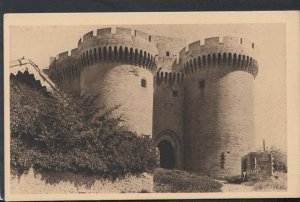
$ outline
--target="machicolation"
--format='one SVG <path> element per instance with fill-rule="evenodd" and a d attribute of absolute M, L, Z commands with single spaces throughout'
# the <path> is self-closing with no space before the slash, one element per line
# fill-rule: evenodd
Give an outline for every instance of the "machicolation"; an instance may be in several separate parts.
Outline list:
<path fill-rule="evenodd" d="M 185 47 L 185 40 L 171 37 L 151 35 L 138 30 L 116 27 L 118 28 L 106 28 L 88 32 L 79 39 L 78 46 L 69 52 L 60 53 L 56 58 L 51 58 L 51 63 L 49 69 L 49 75 L 60 88 L 86 95 L 100 95 L 95 107 L 108 107 L 121 106 L 113 113 L 124 116 L 124 125 L 138 134 L 151 135 L 154 145 L 159 149 L 161 166 L 167 168 L 173 168 L 209 172 L 224 170 L 229 175 L 241 173 L 240 161 L 242 156 L 252 150 L 254 143 L 253 88 L 254 80 L 258 73 L 258 63 L 256 59 L 256 48 L 254 43 L 238 37 L 216 37 L 194 42 Z"/>

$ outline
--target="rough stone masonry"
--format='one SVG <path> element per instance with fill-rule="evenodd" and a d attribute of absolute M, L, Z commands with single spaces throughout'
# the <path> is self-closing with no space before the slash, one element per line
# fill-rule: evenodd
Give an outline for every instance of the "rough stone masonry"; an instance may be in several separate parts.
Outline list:
<path fill-rule="evenodd" d="M 138 134 L 151 135 L 154 146 L 160 150 L 160 166 L 166 168 L 173 168 L 205 172 L 216 170 L 223 170 L 227 175 L 241 174 L 240 158 L 252 150 L 254 145 L 253 85 L 254 80 L 258 72 L 258 64 L 255 58 L 255 44 L 239 37 L 216 37 L 194 42 L 185 47 L 185 39 L 150 35 L 140 31 L 117 27 L 100 29 L 85 34 L 78 42 L 78 47 L 68 52 L 61 53 L 55 58 L 50 58 L 49 76 L 60 88 L 90 96 L 99 95 L 96 107 L 108 107 L 121 106 L 113 113 L 123 116 L 125 120 L 124 124 Z"/>

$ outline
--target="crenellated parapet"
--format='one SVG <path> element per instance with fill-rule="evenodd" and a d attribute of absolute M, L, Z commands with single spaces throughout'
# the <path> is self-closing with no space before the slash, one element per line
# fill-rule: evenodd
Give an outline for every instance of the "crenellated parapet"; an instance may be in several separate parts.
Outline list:
<path fill-rule="evenodd" d="M 255 58 L 256 53 L 255 44 L 242 38 L 226 36 L 222 38 L 217 37 L 205 39 L 203 44 L 199 41 L 194 42 L 190 44 L 186 47 L 181 50 L 179 54 L 179 61 L 181 65 L 181 71 L 185 72 L 187 75 L 205 68 L 223 68 L 227 67 L 232 68 L 233 71 L 238 70 L 249 72 L 249 73 L 256 77 L 258 70 L 258 64 Z"/>
<path fill-rule="evenodd" d="M 184 79 L 184 74 L 181 72 L 171 72 L 163 71 L 160 71 L 156 72 L 154 79 L 157 85 L 164 85 L 179 86 L 183 85 Z"/>
<path fill-rule="evenodd" d="M 78 63 L 77 52 L 78 48 L 75 48 L 70 51 L 66 51 L 58 54 L 56 58 L 55 59 L 51 61 L 51 63 L 49 67 L 49 77 L 55 81 L 60 82 L 67 79 L 71 79 L 71 80 L 79 77 L 80 71 L 80 67 Z"/>
<path fill-rule="evenodd" d="M 156 58 L 158 51 L 154 43 L 151 42 L 151 36 L 143 32 L 137 30 L 133 30 L 126 28 L 118 28 L 118 26 L 115 30 L 111 28 L 98 29 L 97 31 L 91 31 L 86 34 L 79 40 L 78 45 L 78 54 L 80 66 L 84 68 L 94 64 L 101 63 L 118 63 L 129 64 L 142 67 L 150 70 L 151 71 L 155 71 L 157 64 Z"/>

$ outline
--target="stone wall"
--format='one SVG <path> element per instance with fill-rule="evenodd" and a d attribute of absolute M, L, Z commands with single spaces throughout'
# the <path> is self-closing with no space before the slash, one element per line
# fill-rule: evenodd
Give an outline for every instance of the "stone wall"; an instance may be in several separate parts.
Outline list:
<path fill-rule="evenodd" d="M 66 52 L 59 54 L 59 58 L 52 63 L 52 71 L 62 85 L 72 89 L 79 89 L 82 95 L 99 95 L 96 107 L 112 107 L 121 105 L 113 114 L 118 115 L 123 115 L 125 125 L 139 134 L 153 135 L 153 141 L 155 145 L 164 140 L 170 141 L 175 149 L 177 161 L 176 167 L 200 171 L 207 171 L 216 168 L 226 171 L 228 175 L 235 174 L 240 174 L 240 162 L 241 154 L 250 152 L 254 144 L 253 82 L 258 72 L 258 64 L 255 58 L 256 54 L 255 44 L 243 38 L 226 36 L 222 38 L 216 37 L 194 42 L 183 48 L 186 40 L 160 36 L 154 36 L 140 31 L 117 27 L 115 30 L 108 28 L 100 29 L 86 33 L 78 42 L 78 48 L 72 50 L 70 54 Z M 73 65 L 78 79 L 68 80 L 70 75 L 68 67 Z"/>
<path fill-rule="evenodd" d="M 252 149 L 254 142 L 254 127 L 253 104 L 253 78 L 250 74 L 240 71 L 231 72 L 226 68 L 223 67 L 223 70 L 216 69 L 204 70 L 189 76 L 185 79 L 186 88 L 185 89 L 185 114 L 184 118 L 185 134 L 185 165 L 187 169 L 208 171 L 214 167 L 221 167 L 228 170 L 228 174 L 235 173 L 240 173 L 240 159 L 242 154 Z M 224 165 L 222 165 L 222 158 L 224 158 Z"/>
<path fill-rule="evenodd" d="M 80 93 L 80 67 L 78 63 L 77 57 L 77 53 L 73 50 L 72 49 L 72 54 L 68 56 L 68 52 L 60 53 L 57 59 L 52 60 L 50 65 L 49 68 L 49 75 L 50 77 L 58 86 L 60 88 L 67 91 Z"/>
<path fill-rule="evenodd" d="M 181 69 L 186 73 L 184 84 L 185 88 L 184 102 L 185 154 L 184 160 L 185 168 L 200 171 L 210 171 L 211 169 L 218 168 L 225 170 L 227 175 L 236 175 L 240 174 L 240 159 L 242 154 L 253 150 L 254 141 L 253 89 L 253 81 L 258 71 L 257 62 L 250 56 L 254 55 L 254 46 L 250 43 L 242 39 L 233 37 L 224 37 L 221 43 L 218 38 L 205 39 L 205 43 L 202 46 L 199 41 L 194 42 L 180 52 Z"/>
<path fill-rule="evenodd" d="M 183 74 L 179 73 L 169 72 L 158 72 L 154 80 L 154 87 L 153 128 L 153 140 L 156 146 L 158 143 L 166 138 L 174 138 L 174 145 L 177 158 L 176 162 L 177 164 L 177 168 L 183 168 L 183 159 L 184 137 L 183 117 L 184 101 Z"/>
<path fill-rule="evenodd" d="M 106 107 L 106 109 L 112 108 L 120 104 L 120 107 L 114 111 L 113 115 L 117 116 L 122 115 L 124 120 L 125 120 L 124 125 L 128 126 L 129 129 L 138 133 L 139 134 L 152 135 L 153 88 L 153 76 L 151 72 L 143 68 L 131 65 L 126 65 L 118 63 L 101 63 L 99 64 L 91 65 L 87 68 L 84 68 L 81 74 L 81 93 L 88 96 L 98 95 L 99 96 L 96 102 L 96 107 Z M 146 81 L 146 86 L 142 87 L 142 80 Z"/>
<path fill-rule="evenodd" d="M 174 68 L 173 69 L 174 64 L 178 58 L 179 56 L 179 51 L 186 45 L 186 41 L 183 39 L 179 38 L 175 38 L 160 36 L 153 36 L 152 34 L 151 38 L 151 42 L 155 43 L 158 50 L 158 58 L 157 56 L 158 63 L 158 67 L 163 69 L 164 70 L 173 70 L 178 71 L 178 69 Z"/>

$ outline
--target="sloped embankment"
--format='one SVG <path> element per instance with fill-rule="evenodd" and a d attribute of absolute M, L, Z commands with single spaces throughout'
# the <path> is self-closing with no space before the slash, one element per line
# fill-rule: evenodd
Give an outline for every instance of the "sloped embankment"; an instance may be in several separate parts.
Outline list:
<path fill-rule="evenodd" d="M 93 113 L 94 109 L 90 108 L 94 98 L 76 98 L 69 96 L 58 97 L 48 93 L 34 78 L 32 74 L 24 72 L 10 77 L 10 109 L 11 131 L 11 182 L 12 192 L 17 192 L 22 190 L 27 193 L 37 193 L 42 187 L 50 192 L 59 190 L 63 192 L 73 192 L 74 190 L 88 192 L 139 192 L 143 189 L 150 191 L 152 181 L 150 173 L 156 164 L 155 150 L 152 149 L 149 136 L 139 136 L 123 127 L 119 126 L 120 118 L 111 118 L 109 109 L 103 116 L 93 119 Z M 89 184 L 94 181 L 94 185 Z M 145 184 L 145 188 L 140 185 Z"/>

